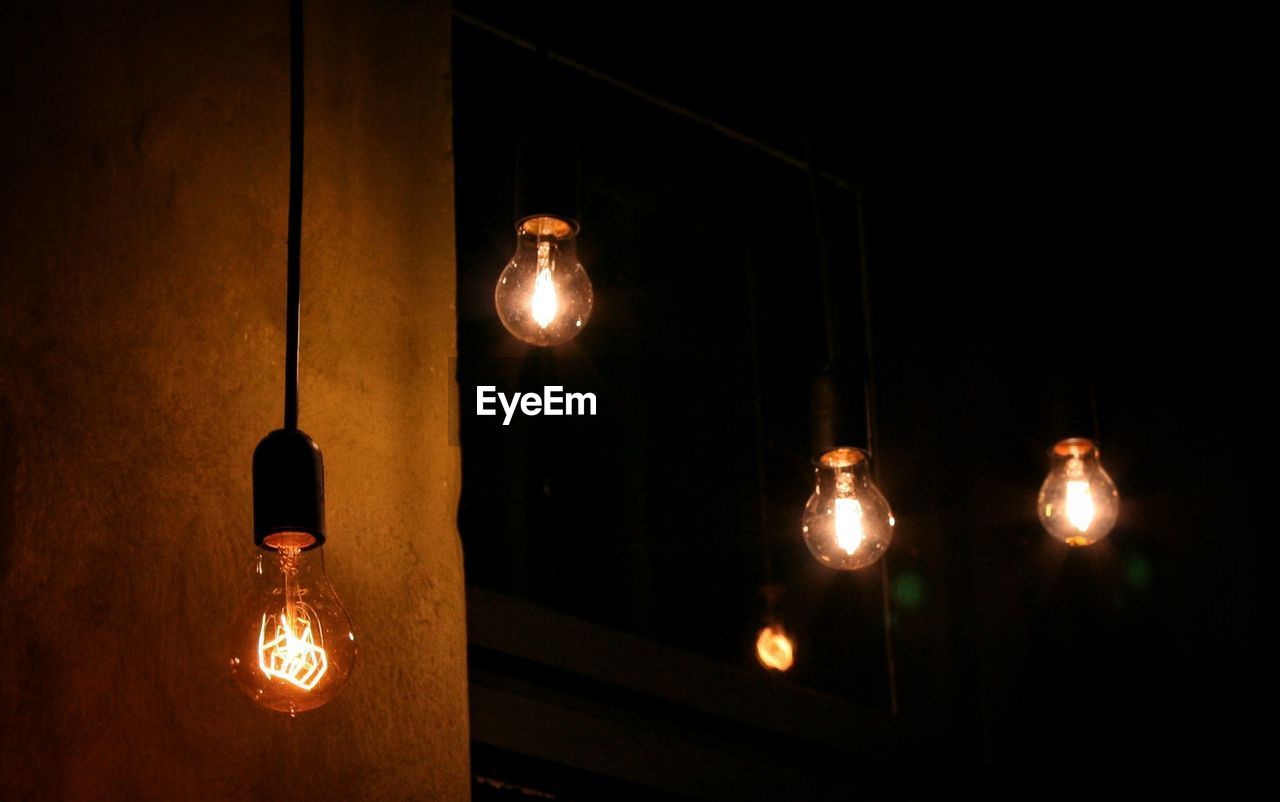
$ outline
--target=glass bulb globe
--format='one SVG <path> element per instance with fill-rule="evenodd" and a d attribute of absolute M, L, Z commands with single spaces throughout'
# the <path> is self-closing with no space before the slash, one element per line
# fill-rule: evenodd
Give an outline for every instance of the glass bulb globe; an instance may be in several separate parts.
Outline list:
<path fill-rule="evenodd" d="M 794 647 L 791 640 L 781 625 L 775 624 L 763 627 L 759 632 L 756 643 L 757 659 L 764 668 L 775 671 L 784 672 L 790 669 L 794 663 Z"/>
<path fill-rule="evenodd" d="M 314 543 L 313 536 L 301 533 L 278 533 L 268 537 L 265 544 L 274 550 L 262 550 L 255 556 L 251 572 L 253 588 L 237 610 L 232 623 L 230 668 L 242 689 L 255 703 L 272 710 L 294 714 L 319 707 L 334 697 L 345 684 L 353 668 L 357 650 L 351 622 L 326 575 L 321 547 L 302 550 Z"/>
<path fill-rule="evenodd" d="M 1101 465 L 1098 448 L 1093 441 L 1085 438 L 1070 438 L 1058 442 L 1051 451 L 1051 469 L 1040 490 L 1037 504 L 1039 517 L 1046 531 L 1054 537 L 1072 546 L 1088 546 L 1106 537 L 1115 525 L 1119 508 L 1119 498 L 1116 485 Z"/>
<path fill-rule="evenodd" d="M 806 505 L 803 520 L 803 530 L 806 543 L 815 557 L 826 566 L 842 570 L 855 570 L 874 563 L 886 550 L 892 538 L 895 521 L 887 500 L 871 480 L 868 455 L 858 448 L 839 448 L 822 454 L 816 467 L 817 485 Z"/>
<path fill-rule="evenodd" d="M 575 223 L 549 216 L 536 216 L 521 221 L 517 226 L 517 246 L 515 254 L 500 276 L 495 289 L 495 304 L 503 325 L 518 339 L 537 346 L 552 346 L 568 341 L 580 332 L 589 319 L 593 301 L 592 287 L 584 267 L 577 261 L 575 241 L 579 229 Z"/>

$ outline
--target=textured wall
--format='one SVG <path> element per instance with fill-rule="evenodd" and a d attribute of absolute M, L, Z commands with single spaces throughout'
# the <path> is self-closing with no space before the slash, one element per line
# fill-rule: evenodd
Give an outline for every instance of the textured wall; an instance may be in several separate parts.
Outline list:
<path fill-rule="evenodd" d="M 0 799 L 465 799 L 468 794 L 464 616 L 461 559 L 454 518 L 460 468 L 448 432 L 455 328 L 448 8 L 443 4 L 313 2 L 308 7 L 308 142 L 302 331 L 301 425 L 323 448 L 328 466 L 329 574 L 354 618 L 362 650 L 352 681 L 332 705 L 293 719 L 261 711 L 244 698 L 225 669 L 227 622 L 244 590 L 252 551 L 250 457 L 257 439 L 280 424 L 287 177 L 287 4 L 233 1 L 197 5 L 126 3 L 111 11 L 53 3 L 2 26 L 5 107 L 0 142 Z"/>

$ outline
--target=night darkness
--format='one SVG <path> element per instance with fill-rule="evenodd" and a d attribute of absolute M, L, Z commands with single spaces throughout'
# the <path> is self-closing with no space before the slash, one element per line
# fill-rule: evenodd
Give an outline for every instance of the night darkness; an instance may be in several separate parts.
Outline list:
<path fill-rule="evenodd" d="M 1275 738 L 1274 535 L 1264 528 L 1263 458 L 1273 443 L 1270 264 L 1241 247 L 1261 225 L 1257 116 L 1275 94 L 1251 86 L 1253 47 L 1165 11 L 1130 24 L 1074 7 L 1051 19 L 962 8 L 962 19 L 855 4 L 488 2 L 123 3 L 108 9 L 69 0 L 8 10 L 0 73 L 0 497 L 0 799 L 407 799 L 616 802 L 1240 797 L 1267 783 Z M 495 311 L 494 286 L 516 247 L 516 214 L 528 186 L 517 159 L 535 137 L 576 153 L 562 173 L 577 182 L 579 254 L 595 291 L 590 322 L 568 343 L 538 349 L 511 336 Z M 800 525 L 814 482 L 814 379 L 830 370 L 844 383 L 839 418 L 867 450 L 897 524 L 885 558 L 860 571 L 832 571 L 807 549 Z M 280 375 L 298 369 L 287 413 L 324 450 L 323 477 L 308 446 L 303 492 L 328 539 L 260 583 L 239 614 L 255 546 L 253 445 L 280 423 Z M 1100 544 L 1070 549 L 1037 520 L 1037 497 L 1056 440 L 1093 437 L 1120 492 L 1119 523 Z M 595 396 L 594 416 L 477 416 L 477 387 L 509 394 L 552 386 Z M 756 635 L 768 622 L 784 625 L 796 647 L 792 669 L 773 673 L 757 662 Z M 264 683 L 280 701 L 334 699 L 296 717 L 262 711 Z M 284 308 L 300 292 L 301 343 L 289 361 Z M 268 464 L 259 496 L 298 492 Z M 286 292 L 286 231 L 298 248 Z M 298 520 L 264 524 L 287 542 Z"/>
<path fill-rule="evenodd" d="M 1118 40 L 1086 50 L 1031 42 L 1019 51 L 905 40 L 896 48 L 858 8 L 763 18 L 660 10 L 619 23 L 603 10 L 563 13 L 542 33 L 531 18 L 461 3 L 455 22 L 455 123 L 459 248 L 459 376 L 464 410 L 476 384 L 534 388 L 553 383 L 600 394 L 598 419 L 463 419 L 464 487 L 460 517 L 469 583 L 752 671 L 768 573 L 785 588 L 778 610 L 797 639 L 797 664 L 784 680 L 884 712 L 890 708 L 878 567 L 839 576 L 813 562 L 799 534 L 800 511 L 810 490 L 808 383 L 825 362 L 819 261 L 830 260 L 842 348 L 861 357 L 864 331 L 855 194 L 829 176 L 863 188 L 880 482 L 900 521 L 887 561 L 900 722 L 921 741 L 900 792 L 925 796 L 950 785 L 1012 796 L 1223 787 L 1258 769 L 1266 746 L 1249 735 L 1272 698 L 1263 547 L 1257 525 L 1255 458 L 1261 399 L 1248 391 L 1260 329 L 1244 270 L 1220 249 L 1228 199 L 1219 184 L 1229 99 L 1187 54 Z M 541 34 L 551 51 L 818 167 L 815 193 L 805 170 L 563 64 L 552 70 L 551 114 L 582 148 L 582 255 L 597 292 L 595 315 L 581 337 L 547 354 L 512 340 L 492 313 L 492 282 L 511 253 L 515 149 L 538 96 L 511 78 L 535 73 L 535 54 L 476 25 L 477 20 L 529 41 Z M 1072 552 L 1043 533 L 1033 511 L 1050 444 L 1073 429 L 1093 437 L 1088 385 L 1092 384 L 1104 457 L 1123 497 L 1120 523 L 1109 541 Z"/>

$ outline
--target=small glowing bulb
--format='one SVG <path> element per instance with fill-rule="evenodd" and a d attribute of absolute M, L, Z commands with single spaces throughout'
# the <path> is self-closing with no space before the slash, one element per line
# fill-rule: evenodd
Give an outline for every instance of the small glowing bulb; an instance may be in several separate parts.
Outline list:
<path fill-rule="evenodd" d="M 1101 464 L 1097 447 L 1092 441 L 1082 438 L 1072 438 L 1058 442 L 1051 451 L 1052 467 L 1040 490 L 1038 501 L 1038 514 L 1045 529 L 1054 537 L 1072 546 L 1088 546 L 1106 537 L 1114 526 L 1118 515 L 1119 499 L 1116 486 Z"/>
<path fill-rule="evenodd" d="M 775 624 L 766 626 L 760 630 L 756 643 L 757 658 L 762 666 L 767 669 L 782 672 L 789 670 L 794 663 L 794 648 L 791 640 L 785 631 L 780 625 Z"/>
<path fill-rule="evenodd" d="M 233 621 L 230 667 L 243 690 L 254 702 L 273 710 L 294 714 L 315 708 L 332 699 L 344 685 L 354 665 L 357 650 L 350 621 L 325 574 L 320 547 L 309 548 L 315 539 L 307 534 L 292 532 L 269 536 L 264 544 L 275 550 L 256 554 L 252 573 L 256 589 L 244 600 Z"/>
<path fill-rule="evenodd" d="M 806 543 L 813 555 L 823 564 L 842 570 L 853 570 L 867 566 L 878 560 L 891 542 L 895 521 L 887 501 L 870 478 L 868 458 L 865 451 L 854 448 L 839 448 L 825 453 L 819 458 L 816 468 L 817 481 L 815 490 L 806 504 L 803 522 L 803 531 Z"/>
<path fill-rule="evenodd" d="M 495 289 L 495 305 L 504 326 L 517 338 L 534 345 L 549 346 L 565 342 L 580 332 L 589 319 L 593 302 L 593 290 L 585 270 L 577 259 L 575 249 L 576 223 L 545 215 L 524 219 L 517 225 L 517 246 L 515 254 L 500 276 Z"/>

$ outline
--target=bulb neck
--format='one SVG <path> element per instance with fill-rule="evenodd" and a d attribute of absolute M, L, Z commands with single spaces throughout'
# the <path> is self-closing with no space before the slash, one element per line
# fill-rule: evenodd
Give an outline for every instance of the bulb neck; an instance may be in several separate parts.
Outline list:
<path fill-rule="evenodd" d="M 1050 450 L 1051 458 L 1056 462 L 1066 461 L 1069 465 L 1098 460 L 1100 453 L 1097 444 L 1088 438 L 1074 437 L 1060 440 Z"/>
<path fill-rule="evenodd" d="M 837 496 L 851 496 L 855 493 L 854 476 L 851 471 L 841 470 L 837 472 L 835 487 Z"/>
<path fill-rule="evenodd" d="M 256 447 L 253 458 L 254 544 L 269 550 L 307 550 L 322 546 L 325 540 L 323 459 L 319 448 L 311 438 L 299 430 L 281 429 L 269 433 Z"/>
<path fill-rule="evenodd" d="M 866 453 L 860 449 L 845 447 L 826 452 L 814 460 L 817 483 L 817 492 L 822 495 L 833 495 L 838 498 L 852 498 L 858 496 L 861 490 L 872 484 L 869 469 L 869 459 Z"/>
<path fill-rule="evenodd" d="M 517 235 L 523 239 L 537 241 L 551 241 L 561 243 L 571 243 L 577 235 L 580 229 L 579 223 L 575 220 L 546 214 L 540 214 L 523 218 L 516 223 Z"/>

